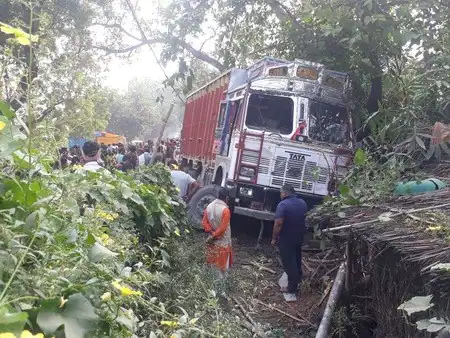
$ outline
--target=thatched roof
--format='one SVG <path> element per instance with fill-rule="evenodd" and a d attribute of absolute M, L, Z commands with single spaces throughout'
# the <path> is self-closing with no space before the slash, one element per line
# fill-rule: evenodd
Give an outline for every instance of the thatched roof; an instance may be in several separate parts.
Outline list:
<path fill-rule="evenodd" d="M 450 189 L 446 188 L 435 192 L 411 196 L 396 197 L 376 205 L 367 205 L 347 208 L 344 215 L 335 215 L 330 221 L 333 228 L 347 227 L 370 243 L 383 243 L 389 245 L 402 255 L 404 260 L 420 264 L 423 273 L 433 265 L 442 262 L 450 262 Z"/>
<path fill-rule="evenodd" d="M 403 314 L 396 308 L 403 302 L 414 296 L 433 293 L 435 297 L 434 301 L 438 311 L 441 309 L 446 311 L 447 303 L 450 293 L 443 295 L 443 289 L 437 290 L 435 286 L 437 281 L 435 271 L 431 272 L 430 268 L 439 263 L 450 263 L 450 187 L 430 193 L 411 196 L 394 197 L 377 204 L 348 207 L 339 213 L 335 212 L 324 215 L 323 210 L 312 216 L 316 220 L 325 215 L 329 229 L 324 230 L 325 235 L 350 231 L 354 240 L 353 251 L 354 259 L 352 264 L 354 292 L 372 300 L 366 304 L 378 322 L 376 337 L 408 337 L 416 331 L 415 326 L 404 320 Z M 365 283 L 363 287 L 359 287 L 362 281 Z"/>

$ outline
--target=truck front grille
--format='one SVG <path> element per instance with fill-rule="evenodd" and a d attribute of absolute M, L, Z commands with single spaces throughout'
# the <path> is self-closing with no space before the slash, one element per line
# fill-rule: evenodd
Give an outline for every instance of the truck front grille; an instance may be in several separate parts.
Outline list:
<path fill-rule="evenodd" d="M 303 159 L 289 159 L 283 156 L 277 156 L 275 160 L 271 184 L 280 187 L 284 184 L 291 184 L 296 190 L 312 191 L 315 183 L 326 184 L 328 177 L 328 168 L 324 167 L 318 167 L 316 162 L 306 161 Z"/>

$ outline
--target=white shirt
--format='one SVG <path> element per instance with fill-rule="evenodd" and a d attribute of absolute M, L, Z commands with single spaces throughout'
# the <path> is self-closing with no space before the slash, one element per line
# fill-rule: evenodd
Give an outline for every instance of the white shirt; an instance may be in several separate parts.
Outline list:
<path fill-rule="evenodd" d="M 97 170 L 104 168 L 97 163 L 99 162 L 93 161 L 89 161 L 91 162 L 87 162 L 83 167 L 85 170 L 92 171 L 99 171 Z"/>
<path fill-rule="evenodd" d="M 139 154 L 138 161 L 138 165 L 145 165 L 145 156 L 146 154 L 150 155 L 150 153 L 146 152 L 144 153 L 140 155 Z"/>
<path fill-rule="evenodd" d="M 193 178 L 188 174 L 182 171 L 178 170 L 172 170 L 171 173 L 172 180 L 175 186 L 178 187 L 179 191 L 179 195 L 181 198 L 187 195 L 189 185 L 194 182 L 196 182 L 194 178 Z"/>

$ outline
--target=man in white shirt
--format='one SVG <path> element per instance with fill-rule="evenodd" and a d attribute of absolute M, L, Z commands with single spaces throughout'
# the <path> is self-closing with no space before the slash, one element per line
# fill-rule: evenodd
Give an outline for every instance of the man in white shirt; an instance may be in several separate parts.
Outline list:
<path fill-rule="evenodd" d="M 142 154 L 140 154 L 138 158 L 139 162 L 139 165 L 146 165 L 146 166 L 150 165 L 152 156 L 150 152 L 150 148 L 147 146 L 145 146 L 143 150 Z"/>
<path fill-rule="evenodd" d="M 99 165 L 98 161 L 100 157 L 100 145 L 97 143 L 92 141 L 88 141 L 86 142 L 85 142 L 82 148 L 83 155 L 84 161 L 85 163 L 83 168 L 86 170 L 91 171 L 98 171 L 98 170 L 103 168 L 103 167 Z"/>
<path fill-rule="evenodd" d="M 179 171 L 177 160 L 170 160 L 168 165 L 171 170 L 171 174 L 172 180 L 174 184 L 179 190 L 179 197 L 183 199 L 187 204 L 192 197 L 199 188 L 197 181 L 188 174 L 180 170 Z"/>

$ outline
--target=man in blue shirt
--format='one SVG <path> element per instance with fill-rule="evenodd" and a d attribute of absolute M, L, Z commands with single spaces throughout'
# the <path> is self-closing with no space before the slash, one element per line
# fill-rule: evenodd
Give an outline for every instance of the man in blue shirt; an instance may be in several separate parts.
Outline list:
<path fill-rule="evenodd" d="M 289 184 L 282 185 L 280 195 L 282 200 L 277 206 L 271 244 L 274 246 L 278 246 L 283 267 L 288 277 L 288 287 L 280 290 L 285 293 L 297 293 L 298 289 L 298 285 L 302 276 L 302 251 L 303 237 L 306 230 L 305 220 L 308 209 L 306 202 L 296 196 L 293 186 Z"/>

